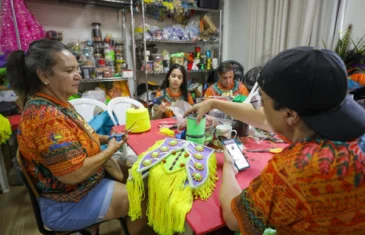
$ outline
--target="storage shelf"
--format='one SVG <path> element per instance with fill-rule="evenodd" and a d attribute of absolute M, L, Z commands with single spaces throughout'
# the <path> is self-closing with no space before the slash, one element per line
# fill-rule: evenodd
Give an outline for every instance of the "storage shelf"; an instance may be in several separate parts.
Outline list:
<path fill-rule="evenodd" d="M 92 4 L 97 6 L 101 6 L 115 8 L 121 9 L 120 8 L 130 7 L 130 1 L 128 0 L 59 0 L 62 4 L 62 2 L 75 3 L 88 4 Z"/>
<path fill-rule="evenodd" d="M 125 78 L 117 77 L 113 77 L 115 78 L 110 78 L 94 79 L 84 79 L 80 80 L 80 83 L 85 83 L 102 82 L 108 82 L 121 81 L 125 81 L 130 79 L 134 79 L 132 77 L 130 78 Z"/>
<path fill-rule="evenodd" d="M 212 70 L 192 70 L 186 72 L 188 73 L 203 73 L 215 71 L 214 69 Z M 167 72 L 149 72 L 146 74 L 151 75 L 156 75 L 163 74 L 167 74 Z M 146 71 L 141 71 L 141 70 L 138 72 L 144 72 Z"/>
<path fill-rule="evenodd" d="M 150 39 L 145 41 L 148 43 L 162 43 L 179 44 L 197 44 L 201 43 L 210 44 L 216 44 L 220 42 L 218 40 L 212 41 L 214 40 L 202 41 L 204 40 L 196 41 L 185 41 L 173 40 L 155 39 Z M 137 42 L 142 43 L 143 43 L 143 40 L 136 40 Z"/>
<path fill-rule="evenodd" d="M 206 12 L 220 12 L 220 10 L 218 9 L 201 8 L 198 7 L 182 7 L 178 9 L 192 10 Z M 164 9 L 168 10 L 164 5 L 157 3 L 149 3 L 145 5 L 147 6 L 145 7 L 157 7 L 166 8 Z"/>

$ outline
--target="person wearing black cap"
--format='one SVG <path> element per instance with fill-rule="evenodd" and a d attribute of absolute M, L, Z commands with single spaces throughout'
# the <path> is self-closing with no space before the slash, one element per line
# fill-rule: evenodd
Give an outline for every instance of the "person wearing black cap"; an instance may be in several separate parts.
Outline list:
<path fill-rule="evenodd" d="M 364 234 L 365 227 L 365 110 L 347 95 L 347 74 L 345 65 L 339 56 L 333 51 L 308 47 L 297 47 L 280 53 L 265 65 L 258 80 L 260 96 L 253 97 L 250 104 L 240 104 L 216 100 L 208 100 L 193 107 L 185 113 L 198 112 L 198 122 L 202 115 L 212 109 L 218 109 L 235 118 L 253 126 L 278 133 L 290 141 L 290 145 L 270 160 L 261 174 L 242 191 L 234 177 L 237 172 L 230 156 L 225 152 L 220 200 L 224 218 L 228 227 L 234 230 L 240 230 L 242 234 L 261 234 L 268 227 L 275 227 L 278 234 Z"/>

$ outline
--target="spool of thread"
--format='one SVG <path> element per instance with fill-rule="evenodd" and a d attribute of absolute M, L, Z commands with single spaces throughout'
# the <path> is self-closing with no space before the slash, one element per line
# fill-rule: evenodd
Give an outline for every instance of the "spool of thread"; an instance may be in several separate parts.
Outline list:
<path fill-rule="evenodd" d="M 199 124 L 196 123 L 196 119 L 197 115 L 195 112 L 194 114 L 192 114 L 187 117 L 187 126 L 186 139 L 193 142 L 200 144 L 204 144 L 205 140 L 205 116 L 202 118 Z"/>
<path fill-rule="evenodd" d="M 148 109 L 144 108 L 131 108 L 127 109 L 126 114 L 126 127 L 125 125 L 126 130 L 128 129 L 135 123 L 131 130 L 131 133 L 141 133 L 150 130 L 151 126 L 150 118 L 149 114 Z"/>

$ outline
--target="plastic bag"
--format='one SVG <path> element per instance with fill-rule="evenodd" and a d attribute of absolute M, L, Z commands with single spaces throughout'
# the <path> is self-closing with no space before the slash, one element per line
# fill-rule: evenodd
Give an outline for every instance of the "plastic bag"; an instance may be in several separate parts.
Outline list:
<path fill-rule="evenodd" d="M 88 98 L 97 100 L 103 103 L 105 103 L 106 99 L 106 96 L 104 90 L 103 90 L 99 88 L 94 89 L 96 90 L 91 90 L 87 91 L 82 94 L 82 98 Z"/>
<path fill-rule="evenodd" d="M 192 107 L 189 103 L 185 101 L 179 100 L 172 106 L 171 105 L 171 110 L 172 110 L 176 118 L 177 122 L 177 126 L 178 126 L 180 130 L 181 128 L 179 127 L 186 126 L 186 121 L 183 117 L 184 113 L 189 109 Z"/>

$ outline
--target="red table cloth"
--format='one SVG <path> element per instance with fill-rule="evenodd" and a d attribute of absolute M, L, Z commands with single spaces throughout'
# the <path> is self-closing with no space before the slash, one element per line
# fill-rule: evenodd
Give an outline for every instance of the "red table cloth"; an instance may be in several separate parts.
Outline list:
<path fill-rule="evenodd" d="M 216 184 L 216 188 L 211 197 L 207 201 L 195 200 L 191 210 L 187 215 L 186 220 L 196 235 L 201 235 L 218 229 L 226 225 L 222 216 L 219 199 L 219 192 L 221 185 L 222 168 L 224 160 L 223 153 L 216 153 L 218 168 L 217 170 L 219 179 Z M 128 144 L 135 153 L 139 155 L 147 150 L 159 140 L 166 138 L 168 136 L 159 133 L 159 123 L 164 122 L 172 122 L 176 119 L 170 118 L 169 119 L 151 120 L 151 129 L 147 132 L 136 134 L 129 133 Z M 248 152 L 246 155 L 250 164 L 250 168 L 238 173 L 236 177 L 242 189 L 248 186 L 251 181 L 260 174 L 273 155 L 270 153 L 252 153 Z M 277 147 L 284 147 L 286 144 L 279 144 L 273 145 L 273 143 L 265 141 L 260 141 L 260 143 L 256 143 L 253 139 L 247 137 L 247 142 L 244 144 L 247 149 L 261 149 Z M 114 132 L 123 132 L 125 128 L 124 125 L 112 127 Z"/>

